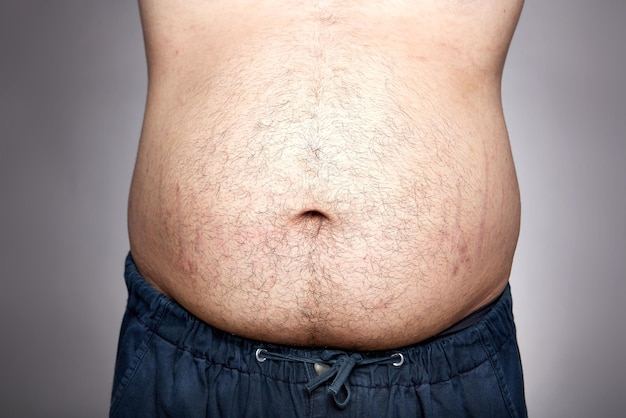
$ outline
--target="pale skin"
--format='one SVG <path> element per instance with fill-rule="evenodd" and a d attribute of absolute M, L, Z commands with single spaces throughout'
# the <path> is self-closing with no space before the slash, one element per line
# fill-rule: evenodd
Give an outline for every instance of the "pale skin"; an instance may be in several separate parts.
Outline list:
<path fill-rule="evenodd" d="M 501 104 L 500 87 L 504 60 L 522 7 L 523 0 L 301 1 L 139 0 L 149 67 L 148 101 L 130 196 L 129 223 L 131 251 L 140 271 L 154 287 L 212 326 L 244 337 L 282 344 L 364 350 L 395 348 L 428 339 L 498 297 L 508 281 L 519 230 L 519 192 Z"/>

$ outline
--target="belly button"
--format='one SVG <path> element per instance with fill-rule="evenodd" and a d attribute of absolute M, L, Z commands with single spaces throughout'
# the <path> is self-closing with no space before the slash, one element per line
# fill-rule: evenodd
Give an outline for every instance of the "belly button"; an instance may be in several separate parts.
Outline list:
<path fill-rule="evenodd" d="M 323 213 L 317 210 L 310 210 L 303 212 L 300 216 L 301 218 L 308 219 L 319 219 L 326 220 L 330 219 Z"/>

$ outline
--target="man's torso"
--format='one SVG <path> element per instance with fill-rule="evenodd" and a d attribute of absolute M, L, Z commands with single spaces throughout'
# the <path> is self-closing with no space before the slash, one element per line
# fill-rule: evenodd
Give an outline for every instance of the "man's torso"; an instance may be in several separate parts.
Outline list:
<path fill-rule="evenodd" d="M 292 2 L 140 1 L 149 60 L 150 80 L 147 110 L 129 204 L 129 225 L 132 254 L 142 274 L 158 289 L 213 326 L 243 336 L 277 343 L 373 349 L 406 345 L 432 336 L 496 297 L 506 285 L 518 233 L 519 197 L 500 101 L 500 71 L 521 6 L 521 0 L 378 2 L 356 1 Z"/>

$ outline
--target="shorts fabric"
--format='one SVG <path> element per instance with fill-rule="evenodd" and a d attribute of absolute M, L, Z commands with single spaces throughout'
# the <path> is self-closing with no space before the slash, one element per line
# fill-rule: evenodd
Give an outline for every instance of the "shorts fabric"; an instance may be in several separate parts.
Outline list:
<path fill-rule="evenodd" d="M 139 273 L 129 253 L 126 262 L 125 277 L 129 295 L 120 335 L 110 411 L 111 417 L 344 417 L 526 417 L 522 370 L 512 312 L 512 300 L 509 286 L 484 315 L 469 327 L 417 344 L 392 350 L 363 352 L 303 348 L 271 344 L 239 337 L 221 331 L 196 318 L 174 301 L 159 293 Z"/>

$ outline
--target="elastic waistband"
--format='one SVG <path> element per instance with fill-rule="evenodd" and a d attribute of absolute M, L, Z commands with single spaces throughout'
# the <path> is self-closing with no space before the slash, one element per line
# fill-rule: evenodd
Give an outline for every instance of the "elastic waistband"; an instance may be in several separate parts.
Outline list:
<path fill-rule="evenodd" d="M 160 293 L 141 276 L 129 254 L 126 260 L 125 278 L 129 293 L 128 308 L 140 322 L 162 339 L 197 358 L 244 373 L 257 373 L 276 380 L 307 384 L 311 379 L 310 367 L 306 369 L 302 366 L 294 367 L 291 362 L 277 361 L 273 367 L 260 367 L 258 356 L 259 350 L 291 358 L 325 358 L 338 355 L 357 356 L 364 359 L 397 358 L 402 357 L 402 367 L 393 373 L 361 373 L 364 385 L 375 386 L 432 384 L 445 381 L 475 368 L 495 354 L 510 339 L 515 337 L 515 327 L 513 319 L 511 294 L 509 285 L 489 310 L 474 324 L 464 329 L 420 343 L 392 350 L 361 352 L 295 347 L 265 343 L 236 336 L 222 331 L 198 319 L 173 300 Z M 360 373 L 354 373 L 358 382 Z"/>

